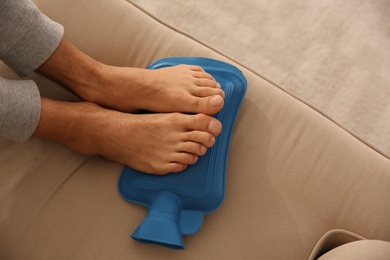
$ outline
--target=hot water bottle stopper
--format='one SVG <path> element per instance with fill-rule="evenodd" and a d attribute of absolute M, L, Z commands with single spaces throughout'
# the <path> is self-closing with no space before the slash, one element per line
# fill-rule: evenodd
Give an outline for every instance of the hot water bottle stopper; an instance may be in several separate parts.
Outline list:
<path fill-rule="evenodd" d="M 119 180 L 119 190 L 124 199 L 130 202 L 146 206 L 148 210 L 147 216 L 132 235 L 132 238 L 141 242 L 160 245 L 175 249 L 185 249 L 182 235 L 191 235 L 197 232 L 201 227 L 204 215 L 215 211 L 223 202 L 225 195 L 226 168 L 230 141 L 236 117 L 247 89 L 247 82 L 241 71 L 233 65 L 221 61 L 199 57 L 174 57 L 159 60 L 151 64 L 147 69 L 157 69 L 181 64 L 194 65 L 199 65 L 219 82 L 225 93 L 224 107 L 214 117 L 222 123 L 223 128 L 214 145 L 193 165 L 188 166 L 183 172 L 169 174 L 162 176 L 146 174 L 125 166 Z"/>

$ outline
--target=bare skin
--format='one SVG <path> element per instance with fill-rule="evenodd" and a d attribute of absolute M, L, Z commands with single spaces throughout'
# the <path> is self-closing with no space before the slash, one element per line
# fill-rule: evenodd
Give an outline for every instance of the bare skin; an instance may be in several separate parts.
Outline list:
<path fill-rule="evenodd" d="M 221 123 L 211 116 L 222 109 L 224 94 L 217 82 L 200 67 L 183 65 L 157 70 L 150 70 L 134 68 L 122 68 L 105 65 L 89 57 L 64 38 L 56 51 L 37 71 L 60 83 L 87 101 L 77 103 L 63 102 L 42 98 L 41 118 L 34 136 L 66 144 L 75 150 L 85 154 L 99 154 L 107 158 L 130 166 L 145 173 L 162 174 L 182 171 L 189 165 L 193 164 L 215 143 L 215 137 L 219 135 L 222 129 Z M 122 112 L 135 112 L 139 110 L 147 110 L 161 113 L 153 114 L 131 114 Z M 192 113 L 191 115 L 176 112 Z"/>
<path fill-rule="evenodd" d="M 110 66 L 99 62 L 88 56 L 74 46 L 71 42 L 64 38 L 55 52 L 37 71 L 46 76 L 55 80 L 71 90 L 84 100 L 96 103 L 102 106 L 126 112 L 135 112 L 139 110 L 146 110 L 156 112 L 176 112 L 214 114 L 221 110 L 223 106 L 224 93 L 214 78 L 199 66 L 182 65 L 155 70 L 150 70 L 139 68 Z"/>
<path fill-rule="evenodd" d="M 104 77 L 105 87 L 99 87 L 100 91 L 95 93 L 101 93 L 101 96 L 93 96 L 88 98 L 99 104 L 119 110 L 124 111 L 133 112 L 141 109 L 156 112 L 173 112 L 202 113 L 212 115 L 220 111 L 223 105 L 223 100 L 224 94 L 219 85 L 210 74 L 206 73 L 200 66 L 179 65 L 179 66 L 164 68 L 156 70 L 150 70 L 134 68 L 129 68 L 107 67 Z M 124 97 L 129 102 L 123 102 Z M 104 98 L 109 95 L 110 99 Z"/>
<path fill-rule="evenodd" d="M 188 165 L 193 164 L 198 160 L 198 156 L 204 155 L 208 148 L 214 144 L 216 136 L 220 133 L 222 128 L 220 122 L 212 117 L 203 114 L 189 115 L 178 113 L 135 115 L 102 108 L 94 103 L 86 102 L 79 102 L 75 103 L 58 101 L 42 97 L 42 110 L 40 122 L 33 136 L 62 143 L 81 153 L 94 155 L 99 154 L 109 159 L 123 163 L 145 173 L 162 174 L 173 172 L 179 172 L 185 169 Z"/>

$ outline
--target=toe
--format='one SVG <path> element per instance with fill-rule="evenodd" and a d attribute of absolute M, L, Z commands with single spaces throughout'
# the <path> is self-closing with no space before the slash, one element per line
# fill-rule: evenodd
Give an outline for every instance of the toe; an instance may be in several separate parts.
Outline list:
<path fill-rule="evenodd" d="M 198 98 L 200 97 L 194 97 L 190 99 L 189 100 L 189 107 L 191 107 L 193 111 L 193 112 L 197 111 L 197 113 L 203 113 L 208 115 L 212 115 L 218 113 L 222 108 L 224 104 L 224 99 L 219 95 L 215 95 L 213 96 Z"/>
<path fill-rule="evenodd" d="M 214 77 L 210 74 L 204 71 L 195 71 L 193 74 L 194 77 L 200 79 L 207 79 L 215 81 Z"/>
<path fill-rule="evenodd" d="M 188 153 L 182 152 L 184 153 L 176 153 L 174 156 L 173 161 L 178 163 L 185 164 L 189 165 L 194 164 L 198 161 L 198 156 L 194 154 Z"/>
<path fill-rule="evenodd" d="M 171 162 L 173 163 L 169 163 L 165 168 L 165 171 L 168 173 L 176 173 L 180 172 L 184 170 L 188 167 L 188 164 L 184 164 L 175 162 Z"/>
<path fill-rule="evenodd" d="M 188 142 L 184 142 L 179 145 L 178 146 L 177 151 L 180 152 L 192 153 L 192 154 L 200 156 L 204 155 L 207 151 L 207 147 L 202 144 L 197 142 L 189 141 Z"/>
<path fill-rule="evenodd" d="M 214 79 L 202 78 L 198 78 L 194 80 L 194 82 L 196 86 L 205 87 L 220 88 L 220 84 L 216 81 Z"/>
<path fill-rule="evenodd" d="M 198 72 L 204 72 L 204 70 L 201 66 L 195 65 L 185 65 L 183 66 L 187 66 L 190 70 Z"/>
<path fill-rule="evenodd" d="M 212 107 L 220 107 L 223 103 L 223 98 L 219 95 L 215 95 L 209 98 L 209 105 Z"/>
<path fill-rule="evenodd" d="M 193 131 L 186 133 L 186 136 L 182 139 L 185 140 L 187 142 L 192 142 L 197 143 L 205 147 L 205 148 L 209 148 L 213 146 L 215 142 L 215 138 L 211 133 L 204 131 Z M 203 148 L 197 147 L 201 153 Z M 192 153 L 197 154 L 199 153 L 194 152 Z M 200 155 L 202 155 L 202 154 L 198 154 Z"/>
<path fill-rule="evenodd" d="M 222 129 L 222 125 L 219 121 L 215 120 L 212 120 L 209 125 L 209 132 L 215 136 L 217 136 L 221 133 Z"/>
<path fill-rule="evenodd" d="M 197 114 L 192 116 L 190 117 L 192 118 L 188 118 L 189 121 L 187 122 L 189 130 L 197 130 L 210 133 L 215 136 L 219 135 L 222 129 L 222 124 L 216 119 L 211 116 L 210 116 L 203 114 Z"/>
<path fill-rule="evenodd" d="M 221 88 L 219 84 L 220 83 L 208 81 L 199 81 L 195 87 L 191 89 L 190 93 L 195 96 L 198 97 L 207 97 L 215 95 L 219 95 L 224 98 L 225 97 L 225 93 L 224 92 Z"/>

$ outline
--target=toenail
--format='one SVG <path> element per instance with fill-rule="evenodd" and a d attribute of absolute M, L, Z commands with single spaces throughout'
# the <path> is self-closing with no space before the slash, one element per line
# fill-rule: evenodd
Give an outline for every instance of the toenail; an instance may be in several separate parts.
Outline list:
<path fill-rule="evenodd" d="M 210 100 L 210 105 L 214 107 L 221 105 L 223 101 L 223 98 L 221 96 L 217 95 L 215 96 L 213 96 Z"/>
<path fill-rule="evenodd" d="M 220 122 L 216 121 L 212 120 L 214 121 L 211 121 L 209 125 L 209 129 L 210 133 L 211 133 L 215 136 L 219 134 L 221 130 L 221 126 Z"/>

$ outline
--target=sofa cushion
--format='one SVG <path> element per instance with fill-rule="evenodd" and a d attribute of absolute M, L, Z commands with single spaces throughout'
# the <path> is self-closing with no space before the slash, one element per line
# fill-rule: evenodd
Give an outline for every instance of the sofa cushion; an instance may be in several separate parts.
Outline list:
<path fill-rule="evenodd" d="M 64 25 L 66 36 L 85 52 L 97 59 L 113 65 L 143 67 L 160 58 L 174 56 L 201 56 L 223 60 L 240 67 L 248 80 L 248 91 L 237 119 L 231 142 L 226 179 L 227 183 L 225 202 L 217 211 L 205 217 L 203 227 L 197 234 L 185 238 L 186 249 L 179 252 L 149 245 L 140 244 L 130 239 L 130 235 L 144 218 L 147 209 L 124 201 L 117 190 L 117 182 L 123 166 L 106 160 L 98 156 L 83 156 L 61 145 L 33 138 L 23 145 L 0 139 L 0 206 L 0 258 L 9 259 L 223 259 L 303 259 L 307 258 L 318 239 L 329 230 L 338 228 L 353 231 L 361 236 L 390 241 L 390 223 L 388 219 L 390 211 L 390 159 L 355 137 L 321 113 L 271 82 L 225 55 L 149 15 L 133 4 L 122 0 L 102 0 L 58 1 L 36 0 L 39 8 L 50 17 Z M 35 74 L 30 77 L 36 81 L 44 95 L 74 101 L 78 99 L 56 84 Z M 2 65 L 1 75 L 14 76 Z"/>

